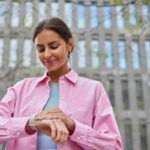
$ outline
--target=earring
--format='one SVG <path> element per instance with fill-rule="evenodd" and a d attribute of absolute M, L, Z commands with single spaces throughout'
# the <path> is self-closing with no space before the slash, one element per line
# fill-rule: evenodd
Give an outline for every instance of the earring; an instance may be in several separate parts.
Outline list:
<path fill-rule="evenodd" d="M 71 49 L 70 51 L 69 49 L 68 54 L 68 58 L 70 58 Z"/>

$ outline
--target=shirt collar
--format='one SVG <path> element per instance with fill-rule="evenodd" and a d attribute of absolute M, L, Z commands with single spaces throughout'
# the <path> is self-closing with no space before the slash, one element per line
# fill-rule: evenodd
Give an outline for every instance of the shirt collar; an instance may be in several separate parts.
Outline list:
<path fill-rule="evenodd" d="M 76 84 L 78 80 L 78 76 L 79 77 L 77 73 L 72 69 L 68 72 L 68 73 L 64 75 L 64 76 L 74 84 Z"/>
<path fill-rule="evenodd" d="M 66 78 L 74 84 L 76 84 L 76 83 L 78 79 L 78 74 L 72 69 L 66 74 L 61 76 L 60 79 Z M 35 83 L 36 85 L 45 80 L 46 80 L 50 81 L 50 77 L 48 75 L 47 77 L 47 72 L 45 72 L 43 76 L 38 78 Z"/>

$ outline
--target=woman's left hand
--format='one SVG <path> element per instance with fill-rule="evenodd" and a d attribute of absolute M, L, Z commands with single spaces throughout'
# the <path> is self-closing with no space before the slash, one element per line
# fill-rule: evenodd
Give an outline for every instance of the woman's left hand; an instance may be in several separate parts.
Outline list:
<path fill-rule="evenodd" d="M 61 109 L 57 108 L 54 109 L 46 110 L 45 110 L 40 113 L 37 115 L 36 114 L 36 119 L 41 120 L 46 119 L 50 119 L 48 120 L 53 119 L 61 119 L 65 124 L 68 130 L 70 135 L 74 132 L 75 128 L 75 123 L 73 119 L 72 119 L 64 113 Z"/>

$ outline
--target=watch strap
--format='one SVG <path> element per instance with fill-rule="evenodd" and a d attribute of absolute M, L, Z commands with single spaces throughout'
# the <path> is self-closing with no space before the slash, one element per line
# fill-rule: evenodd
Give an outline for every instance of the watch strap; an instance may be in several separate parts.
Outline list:
<path fill-rule="evenodd" d="M 35 115 L 31 115 L 29 119 L 29 126 L 30 126 L 32 130 L 37 131 L 38 130 L 35 124 Z"/>

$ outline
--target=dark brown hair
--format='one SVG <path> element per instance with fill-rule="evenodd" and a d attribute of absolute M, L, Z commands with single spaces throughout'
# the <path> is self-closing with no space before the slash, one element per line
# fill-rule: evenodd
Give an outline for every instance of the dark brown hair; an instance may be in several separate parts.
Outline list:
<path fill-rule="evenodd" d="M 63 38 L 66 43 L 68 43 L 69 39 L 72 38 L 72 34 L 69 28 L 64 21 L 59 18 L 56 17 L 50 18 L 43 20 L 40 22 L 38 24 L 35 28 L 34 30 L 32 39 L 34 43 L 36 37 L 41 31 L 45 29 L 49 29 L 52 30 L 58 34 Z"/>

